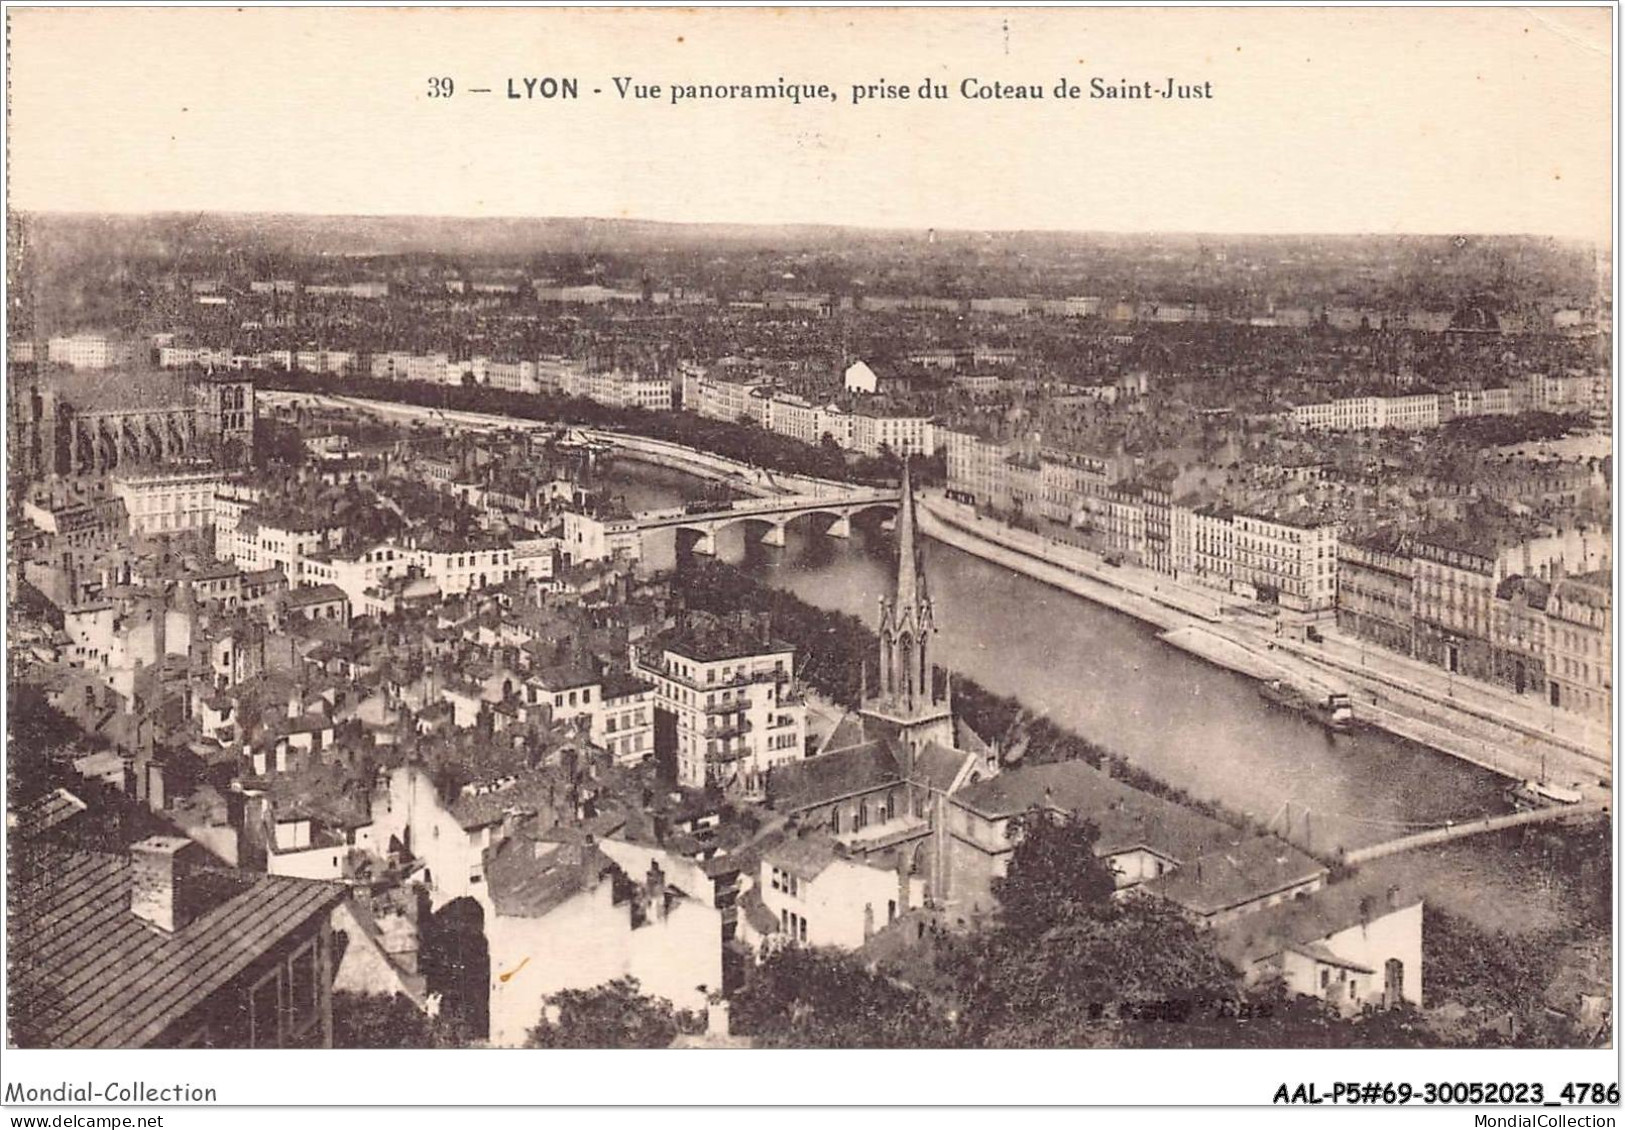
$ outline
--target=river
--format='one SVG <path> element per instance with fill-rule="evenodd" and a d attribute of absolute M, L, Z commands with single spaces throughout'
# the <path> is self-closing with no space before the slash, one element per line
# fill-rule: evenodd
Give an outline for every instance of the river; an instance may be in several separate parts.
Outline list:
<path fill-rule="evenodd" d="M 1123 756 L 1170 784 L 1255 818 L 1319 853 L 1370 844 L 1426 826 L 1506 809 L 1503 781 L 1487 771 L 1380 731 L 1333 734 L 1306 718 L 1263 701 L 1253 681 L 1204 662 L 1159 641 L 1154 629 L 1134 618 L 1040 583 L 935 541 L 926 541 L 925 568 L 940 630 L 935 659 Z M 892 539 L 878 524 L 858 521 L 850 541 L 825 537 L 804 521 L 790 525 L 783 549 L 763 547 L 741 525 L 725 530 L 717 539 L 720 558 L 819 607 L 849 612 L 871 623 L 893 578 Z M 636 510 L 674 505 L 703 492 L 704 482 L 676 471 L 620 461 L 612 473 L 613 487 Z M 647 568 L 680 566 L 673 533 L 653 535 L 645 545 Z"/>

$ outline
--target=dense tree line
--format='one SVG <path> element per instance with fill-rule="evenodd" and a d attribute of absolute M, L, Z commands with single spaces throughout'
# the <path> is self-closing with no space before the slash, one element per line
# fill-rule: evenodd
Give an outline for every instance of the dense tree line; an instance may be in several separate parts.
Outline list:
<path fill-rule="evenodd" d="M 582 398 L 521 393 L 477 385 L 453 386 L 391 381 L 362 376 L 338 376 L 300 372 L 258 371 L 253 374 L 257 387 L 314 394 L 354 396 L 404 403 L 432 409 L 486 413 L 524 420 L 622 431 L 683 445 L 775 472 L 870 485 L 896 484 L 901 474 L 900 458 L 887 450 L 874 457 L 847 453 L 826 436 L 826 442 L 810 445 L 746 422 L 711 419 L 689 412 L 656 412 L 635 408 L 615 408 Z M 941 482 L 945 477 L 945 460 L 940 455 L 918 463 L 916 473 L 922 482 Z"/>

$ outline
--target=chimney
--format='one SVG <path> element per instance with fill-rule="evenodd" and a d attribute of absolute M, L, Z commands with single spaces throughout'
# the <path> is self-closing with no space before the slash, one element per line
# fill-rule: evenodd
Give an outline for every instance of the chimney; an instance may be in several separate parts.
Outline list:
<path fill-rule="evenodd" d="M 297 689 L 290 690 L 287 705 L 287 719 L 298 719 L 304 714 L 302 698 Z"/>
<path fill-rule="evenodd" d="M 153 836 L 134 845 L 131 849 L 131 913 L 169 933 L 186 925 L 189 916 L 182 890 L 192 853 L 187 851 L 191 841 L 183 837 L 169 836 Z"/>
<path fill-rule="evenodd" d="M 149 807 L 154 811 L 162 811 L 166 806 L 164 767 L 162 762 L 150 760 L 146 763 L 146 797 Z"/>
<path fill-rule="evenodd" d="M 1387 888 L 1386 895 L 1386 903 L 1389 910 L 1398 909 L 1400 889 L 1397 885 L 1392 885 Z"/>
<path fill-rule="evenodd" d="M 651 861 L 650 867 L 646 877 L 646 889 L 651 903 L 662 896 L 666 886 L 664 873 L 657 862 Z"/>

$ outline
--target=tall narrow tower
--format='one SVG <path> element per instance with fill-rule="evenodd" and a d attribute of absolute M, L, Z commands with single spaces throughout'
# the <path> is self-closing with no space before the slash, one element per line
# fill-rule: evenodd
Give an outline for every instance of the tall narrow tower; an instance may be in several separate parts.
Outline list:
<path fill-rule="evenodd" d="M 951 706 L 947 694 L 936 694 L 934 672 L 930 661 L 931 639 L 937 628 L 924 574 L 919 563 L 914 499 L 909 471 L 905 460 L 901 499 L 896 525 L 898 553 L 896 582 L 891 600 L 882 599 L 879 627 L 879 675 L 876 694 L 864 700 L 861 712 L 867 725 L 896 738 L 913 753 L 931 740 L 951 748 L 954 743 Z"/>

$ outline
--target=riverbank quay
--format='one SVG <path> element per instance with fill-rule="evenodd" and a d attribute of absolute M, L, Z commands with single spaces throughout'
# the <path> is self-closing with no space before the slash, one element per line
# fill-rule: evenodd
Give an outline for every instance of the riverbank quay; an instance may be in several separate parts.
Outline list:
<path fill-rule="evenodd" d="M 1544 728 L 1531 716 L 1531 705 L 1511 700 L 1509 695 L 1372 647 L 1363 650 L 1320 628 L 1331 644 L 1306 643 L 1277 632 L 1276 620 L 1250 614 L 1238 600 L 1158 576 L 1152 581 L 1130 566 L 1111 565 L 1081 549 L 1015 529 L 932 492 L 921 498 L 922 531 L 963 551 L 1135 617 L 1160 629 L 1163 641 L 1213 664 L 1257 680 L 1280 679 L 1306 694 L 1349 693 L 1354 697 L 1357 719 L 1513 779 L 1546 779 L 1579 786 L 1593 801 L 1610 795 L 1611 752 L 1594 748 L 1595 734 L 1577 734 L 1567 719 Z"/>

